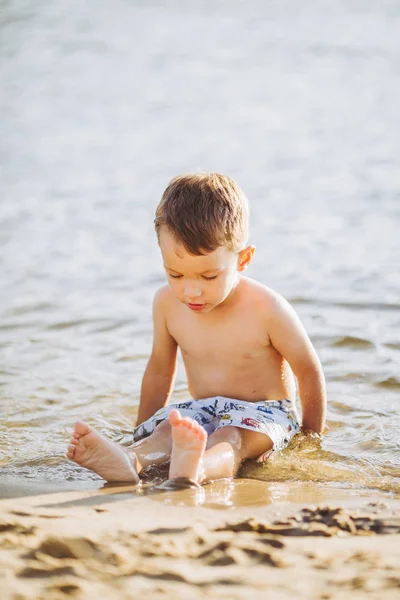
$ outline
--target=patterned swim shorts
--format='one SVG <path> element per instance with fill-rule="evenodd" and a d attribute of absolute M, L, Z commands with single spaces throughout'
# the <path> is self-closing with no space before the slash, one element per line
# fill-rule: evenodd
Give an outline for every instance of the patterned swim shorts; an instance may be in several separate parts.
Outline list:
<path fill-rule="evenodd" d="M 208 435 L 225 426 L 233 426 L 243 429 L 251 430 L 269 436 L 273 443 L 272 451 L 281 450 L 288 444 L 292 437 L 300 431 L 298 416 L 294 404 L 289 400 L 249 402 L 218 396 L 205 399 L 189 401 L 167 405 L 155 413 L 151 418 L 144 422 L 135 429 L 133 435 L 134 443 L 150 435 L 161 422 L 167 419 L 171 410 L 178 409 L 183 417 L 191 417 L 205 428 Z M 269 452 L 259 457 L 259 461 L 268 458 Z"/>

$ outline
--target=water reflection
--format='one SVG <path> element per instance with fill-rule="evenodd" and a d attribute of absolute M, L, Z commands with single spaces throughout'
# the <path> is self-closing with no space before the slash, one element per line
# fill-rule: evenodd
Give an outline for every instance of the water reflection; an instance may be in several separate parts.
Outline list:
<path fill-rule="evenodd" d="M 343 500 L 354 500 L 361 497 L 371 497 L 371 489 L 353 489 L 349 486 L 341 487 L 340 484 L 328 486 L 312 482 L 271 482 L 239 478 L 234 480 L 221 480 L 208 483 L 199 489 L 169 490 L 152 483 L 143 484 L 129 489 L 123 487 L 105 486 L 104 490 L 109 492 L 101 498 L 105 502 L 127 499 L 133 494 L 134 497 L 146 497 L 149 501 L 171 506 L 200 506 L 211 509 L 224 510 L 236 509 L 248 506 L 265 506 L 279 504 L 283 502 L 298 503 L 311 503 L 315 504 Z M 89 503 L 94 503 L 96 498 L 91 498 Z"/>

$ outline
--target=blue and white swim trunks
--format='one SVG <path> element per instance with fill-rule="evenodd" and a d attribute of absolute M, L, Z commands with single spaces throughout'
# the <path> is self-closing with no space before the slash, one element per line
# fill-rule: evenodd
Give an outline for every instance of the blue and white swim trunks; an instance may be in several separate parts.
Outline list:
<path fill-rule="evenodd" d="M 300 430 L 298 415 L 294 404 L 289 400 L 250 402 L 218 396 L 205 399 L 188 401 L 167 405 L 155 413 L 151 418 L 144 422 L 135 429 L 133 435 L 134 443 L 149 436 L 160 423 L 167 419 L 171 410 L 178 409 L 183 417 L 190 417 L 203 426 L 208 435 L 225 426 L 232 426 L 266 434 L 273 442 L 272 451 L 283 449 Z M 268 453 L 257 460 L 263 460 L 267 457 Z"/>

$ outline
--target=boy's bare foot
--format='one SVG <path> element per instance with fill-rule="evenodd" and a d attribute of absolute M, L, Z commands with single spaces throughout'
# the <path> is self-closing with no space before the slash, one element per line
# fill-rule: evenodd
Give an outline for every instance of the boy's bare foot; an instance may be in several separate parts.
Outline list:
<path fill-rule="evenodd" d="M 81 466 L 91 470 L 95 472 L 107 481 L 121 481 L 133 483 L 137 483 L 139 480 L 134 464 L 134 455 L 130 456 L 127 451 L 102 435 L 84 422 L 76 422 L 74 432 L 67 453 L 67 457 Z"/>
<path fill-rule="evenodd" d="M 170 412 L 169 419 L 172 429 L 173 444 L 170 463 L 169 479 L 173 479 L 185 477 L 198 483 L 199 475 L 199 466 L 205 450 L 207 438 L 207 434 L 205 430 L 202 426 L 192 419 L 187 417 L 183 418 L 177 409 L 175 409 Z"/>

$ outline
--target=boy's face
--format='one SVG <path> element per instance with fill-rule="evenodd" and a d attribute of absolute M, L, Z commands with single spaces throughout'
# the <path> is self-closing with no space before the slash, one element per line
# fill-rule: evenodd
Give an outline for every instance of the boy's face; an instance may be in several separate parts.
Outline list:
<path fill-rule="evenodd" d="M 250 246 L 239 252 L 234 252 L 223 246 L 219 247 L 214 251 L 205 255 L 190 255 L 183 245 L 179 243 L 166 227 L 162 227 L 159 233 L 159 243 L 169 284 L 177 299 L 183 303 L 193 312 L 204 313 L 209 312 L 217 306 L 224 302 L 235 288 L 239 280 L 238 274 L 246 268 L 254 253 L 254 247 Z"/>

